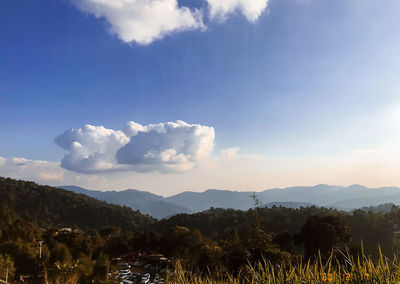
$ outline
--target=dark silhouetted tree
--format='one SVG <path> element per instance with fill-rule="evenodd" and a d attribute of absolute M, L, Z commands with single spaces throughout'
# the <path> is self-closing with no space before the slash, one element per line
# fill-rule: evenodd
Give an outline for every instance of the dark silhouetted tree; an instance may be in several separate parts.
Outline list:
<path fill-rule="evenodd" d="M 297 243 L 304 243 L 305 255 L 307 257 L 312 257 L 317 255 L 319 250 L 322 256 L 327 256 L 335 245 L 348 243 L 351 239 L 351 232 L 350 228 L 342 218 L 335 216 L 310 216 L 301 229 L 301 233 L 297 235 Z"/>

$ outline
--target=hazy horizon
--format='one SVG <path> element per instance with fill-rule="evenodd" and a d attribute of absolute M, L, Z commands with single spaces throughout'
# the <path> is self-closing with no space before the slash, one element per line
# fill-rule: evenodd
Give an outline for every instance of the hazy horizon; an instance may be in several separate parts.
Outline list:
<path fill-rule="evenodd" d="M 147 192 L 165 197 L 169 197 L 174 196 L 178 194 L 186 192 L 201 193 L 211 190 L 234 192 L 262 193 L 262 192 L 270 190 L 279 190 L 295 188 L 316 188 L 320 186 L 336 187 L 345 189 L 358 186 L 362 187 L 366 189 L 375 189 L 394 188 L 398 188 L 400 191 L 400 187 L 396 186 L 386 186 L 370 187 L 359 184 L 340 185 L 330 184 L 299 185 L 280 187 L 273 187 L 254 190 L 250 188 L 234 189 L 236 188 L 224 188 L 226 189 L 218 188 L 213 188 L 197 189 L 199 190 L 189 188 L 181 191 L 177 191 L 167 195 L 163 194 L 162 188 L 159 193 L 139 188 L 99 188 L 83 187 L 78 185 L 66 184 L 60 184 L 58 185 L 52 185 L 52 186 L 61 188 L 68 187 L 76 187 L 81 188 L 85 190 L 105 192 L 120 192 L 129 190 L 133 190 L 143 192 Z M 48 184 L 44 184 L 38 183 L 41 185 L 50 185 Z"/>

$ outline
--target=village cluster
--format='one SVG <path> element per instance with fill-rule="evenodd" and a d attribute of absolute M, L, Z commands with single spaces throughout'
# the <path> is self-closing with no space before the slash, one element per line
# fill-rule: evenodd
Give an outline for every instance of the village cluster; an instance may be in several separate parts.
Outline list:
<path fill-rule="evenodd" d="M 114 280 L 115 283 L 124 284 L 135 284 L 139 283 L 144 284 L 165 284 L 165 278 L 168 268 L 169 260 L 161 254 L 153 254 L 147 255 L 137 254 L 139 255 L 120 256 L 122 257 L 113 258 L 111 264 L 111 270 L 108 275 L 110 280 Z"/>

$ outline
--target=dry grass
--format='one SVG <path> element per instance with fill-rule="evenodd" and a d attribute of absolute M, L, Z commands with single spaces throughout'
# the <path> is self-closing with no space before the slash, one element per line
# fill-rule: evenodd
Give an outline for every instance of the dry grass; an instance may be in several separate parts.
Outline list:
<path fill-rule="evenodd" d="M 349 253 L 340 253 L 343 258 L 340 262 L 332 253 L 328 260 L 323 263 L 320 256 L 313 263 L 309 262 L 303 263 L 300 261 L 296 264 L 289 264 L 273 265 L 266 260 L 253 266 L 249 266 L 241 270 L 238 276 L 233 276 L 228 273 L 221 272 L 204 274 L 200 275 L 186 272 L 179 263 L 176 264 L 174 272 L 167 276 L 167 283 L 182 284 L 234 284 L 245 283 L 243 284 L 274 283 L 280 284 L 287 283 L 387 283 L 400 283 L 400 262 L 397 257 L 391 260 L 384 257 L 379 248 L 379 258 L 376 262 L 363 254 L 356 258 L 352 257 Z"/>

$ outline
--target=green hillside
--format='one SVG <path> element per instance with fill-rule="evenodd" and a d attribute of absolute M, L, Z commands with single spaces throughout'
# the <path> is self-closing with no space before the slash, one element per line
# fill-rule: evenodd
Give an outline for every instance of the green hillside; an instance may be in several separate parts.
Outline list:
<path fill-rule="evenodd" d="M 29 220 L 36 223 L 42 227 L 58 226 L 65 227 L 72 227 L 76 226 L 83 229 L 87 229 L 92 228 L 96 229 L 108 226 L 117 226 L 124 230 L 128 230 L 132 231 L 143 225 L 153 223 L 154 219 L 148 216 L 124 206 L 112 205 L 84 195 L 49 186 L 42 186 L 35 183 L 7 178 L 0 177 L 0 200 L 12 209 L 25 220 Z"/>

